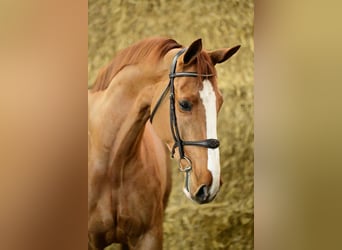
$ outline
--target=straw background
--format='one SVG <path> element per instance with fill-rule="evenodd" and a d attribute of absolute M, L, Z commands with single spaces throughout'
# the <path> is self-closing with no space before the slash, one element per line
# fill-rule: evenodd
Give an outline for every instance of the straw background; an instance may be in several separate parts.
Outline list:
<path fill-rule="evenodd" d="M 219 115 L 218 126 L 218 135 L 221 142 L 220 150 L 223 185 L 215 201 L 206 205 L 197 205 L 186 198 L 182 192 L 183 176 L 178 172 L 176 167 L 173 168 L 173 188 L 168 206 L 166 210 L 164 226 L 164 249 L 253 249 L 254 205 L 253 199 L 254 153 L 253 89 L 254 85 L 254 72 L 253 57 L 254 53 L 253 36 L 254 2 L 250 0 L 234 0 L 230 1 L 212 0 L 208 1 L 202 0 L 173 1 L 161 0 L 142 1 L 136 0 L 127 1 L 121 0 L 88 0 L 88 87 L 93 83 L 99 70 L 108 63 L 114 57 L 116 52 L 144 38 L 152 36 L 165 36 L 170 37 L 187 47 L 194 39 L 202 38 L 204 48 L 209 50 L 241 44 L 239 52 L 226 62 L 217 66 L 219 85 L 223 93 L 225 101 Z M 119 249 L 113 245 L 107 249 Z"/>

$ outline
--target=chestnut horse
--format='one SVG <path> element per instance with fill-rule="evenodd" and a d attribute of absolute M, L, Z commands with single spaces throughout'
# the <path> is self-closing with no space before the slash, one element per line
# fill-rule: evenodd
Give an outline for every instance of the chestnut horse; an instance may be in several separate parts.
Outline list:
<path fill-rule="evenodd" d="M 178 162 L 180 171 L 184 173 L 185 181 L 184 192 L 188 198 L 200 204 L 207 203 L 214 199 L 220 187 L 220 167 L 217 134 L 216 130 L 217 114 L 223 102 L 217 83 L 215 64 L 224 62 L 238 51 L 240 45 L 232 48 L 209 51 L 202 50 L 202 39 L 195 40 L 189 47 L 185 48 L 172 39 L 160 38 L 149 38 L 121 51 L 99 75 L 88 95 L 88 249 L 102 249 L 113 243 L 121 243 L 124 249 L 162 249 L 162 230 L 163 216 L 171 189 L 171 176 L 168 150 Z"/>

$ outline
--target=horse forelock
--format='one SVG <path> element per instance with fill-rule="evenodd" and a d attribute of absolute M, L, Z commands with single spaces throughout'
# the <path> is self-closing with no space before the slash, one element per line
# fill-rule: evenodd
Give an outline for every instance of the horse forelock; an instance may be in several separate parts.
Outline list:
<path fill-rule="evenodd" d="M 149 63 L 157 63 L 160 59 L 164 57 L 169 50 L 176 48 L 181 48 L 183 45 L 178 44 L 175 40 L 168 38 L 155 37 L 157 38 L 148 38 L 136 43 L 129 47 L 120 51 L 112 61 L 105 67 L 101 70 L 96 79 L 91 89 L 92 92 L 95 92 L 103 90 L 107 88 L 112 80 L 119 71 L 123 68 L 128 65 L 132 65 L 140 63 L 145 61 Z"/>
<path fill-rule="evenodd" d="M 201 51 L 197 56 L 197 72 L 200 74 L 209 74 L 216 75 L 216 70 L 211 60 L 209 55 L 204 51 Z"/>
<path fill-rule="evenodd" d="M 198 74 L 198 82 L 197 82 L 199 86 L 203 87 L 203 80 L 208 79 L 212 84 L 214 89 L 216 90 L 217 88 L 217 84 L 215 78 L 216 74 L 216 70 L 214 65 L 211 60 L 209 55 L 204 51 L 201 51 L 197 56 L 193 63 L 195 68 L 195 70 Z M 211 75 L 212 76 L 207 76 L 207 75 Z"/>

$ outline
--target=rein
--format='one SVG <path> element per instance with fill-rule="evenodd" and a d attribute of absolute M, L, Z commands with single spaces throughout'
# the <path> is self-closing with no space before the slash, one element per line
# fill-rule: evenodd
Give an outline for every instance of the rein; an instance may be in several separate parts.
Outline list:
<path fill-rule="evenodd" d="M 220 142 L 216 139 L 210 139 L 195 141 L 186 141 L 182 140 L 179 131 L 177 121 L 175 105 L 175 98 L 174 79 L 177 77 L 196 77 L 200 76 L 205 77 L 213 76 L 213 74 L 199 74 L 195 72 L 176 72 L 176 67 L 179 56 L 185 52 L 186 48 L 182 48 L 174 57 L 171 66 L 170 70 L 169 79 L 170 79 L 168 84 L 159 98 L 154 108 L 151 113 L 150 118 L 150 122 L 152 123 L 154 116 L 156 112 L 160 106 L 162 101 L 166 96 L 167 92 L 170 91 L 170 97 L 169 95 L 170 105 L 170 126 L 174 142 L 171 153 L 171 157 L 174 158 L 176 148 L 178 148 L 180 157 L 179 162 L 179 170 L 182 172 L 186 172 L 186 177 L 187 189 L 189 192 L 189 173 L 192 168 L 192 164 L 190 159 L 185 155 L 184 150 L 184 146 L 197 146 L 214 149 L 219 147 Z M 183 168 L 182 161 L 186 163 L 186 164 Z"/>

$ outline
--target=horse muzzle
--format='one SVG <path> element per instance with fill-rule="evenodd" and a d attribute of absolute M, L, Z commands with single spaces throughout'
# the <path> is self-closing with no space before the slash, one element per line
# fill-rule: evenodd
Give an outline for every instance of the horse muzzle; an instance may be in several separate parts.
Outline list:
<path fill-rule="evenodd" d="M 185 171 L 185 175 L 184 188 L 183 190 L 186 196 L 193 201 L 194 201 L 199 204 L 203 204 L 211 202 L 216 196 L 219 190 L 220 189 L 213 188 L 209 185 L 204 184 L 200 185 L 194 193 L 191 193 L 190 175 L 191 171 L 189 170 L 190 171 Z"/>

